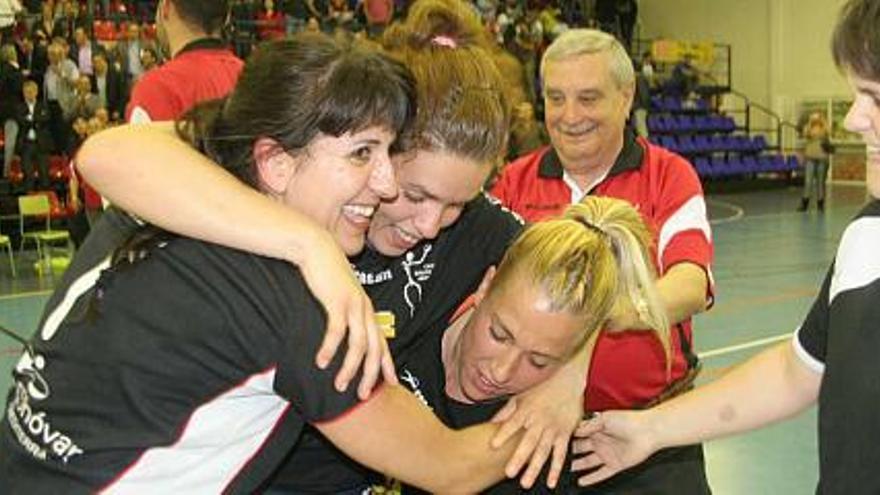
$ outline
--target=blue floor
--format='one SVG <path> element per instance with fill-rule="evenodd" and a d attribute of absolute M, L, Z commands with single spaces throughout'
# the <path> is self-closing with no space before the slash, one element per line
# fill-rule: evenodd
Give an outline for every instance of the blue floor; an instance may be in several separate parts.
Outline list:
<path fill-rule="evenodd" d="M 708 203 L 714 231 L 716 255 L 714 271 L 718 298 L 712 310 L 696 318 L 695 331 L 698 351 L 704 356 L 704 382 L 775 342 L 786 338 L 797 326 L 809 307 L 835 251 L 835 246 L 845 225 L 865 201 L 864 187 L 841 186 L 831 188 L 827 211 L 823 214 L 812 211 L 805 213 L 794 212 L 800 193 L 793 189 L 709 196 Z M 815 410 L 811 409 L 795 419 L 749 434 L 712 442 L 706 445 L 710 479 L 715 494 L 806 494 L 814 491 L 817 474 Z M 28 266 L 33 260 L 19 259 L 20 278 L 14 281 L 9 276 L 8 267 L 0 265 L 0 324 L 29 335 L 36 327 L 39 313 L 48 296 L 53 280 L 35 278 Z M 17 358 L 19 347 L 10 339 L 0 334 L 0 389 L 5 390 L 9 382 L 8 370 Z"/>

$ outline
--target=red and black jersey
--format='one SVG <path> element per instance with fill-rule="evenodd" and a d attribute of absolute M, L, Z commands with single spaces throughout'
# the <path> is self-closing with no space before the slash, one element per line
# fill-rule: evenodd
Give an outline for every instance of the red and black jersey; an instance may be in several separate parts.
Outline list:
<path fill-rule="evenodd" d="M 200 102 L 220 98 L 228 95 L 234 87 L 243 67 L 243 62 L 232 53 L 221 40 L 214 38 L 207 38 L 194 41 L 184 47 L 174 58 L 163 65 L 147 72 L 134 86 L 126 111 L 126 121 L 131 122 L 141 122 L 174 120 Z"/>
<path fill-rule="evenodd" d="M 704 268 L 710 281 L 708 300 L 712 298 L 710 266 L 713 250 L 710 230 L 701 184 L 691 165 L 682 157 L 627 132 L 620 154 L 606 176 L 586 194 L 625 199 L 636 207 L 655 234 L 655 263 L 661 275 L 678 262 L 690 262 Z M 586 389 L 586 408 L 594 411 L 634 407 L 648 402 L 659 395 L 671 382 L 683 376 L 689 367 L 685 349 L 690 349 L 691 323 L 689 318 L 673 329 L 671 337 L 674 352 L 671 376 L 667 375 L 665 358 L 662 347 L 653 334 L 644 332 L 603 333 L 598 340 Z M 512 162 L 504 168 L 491 192 L 504 204 L 531 222 L 561 213 L 568 205 L 579 200 L 573 193 L 559 158 L 552 147 L 544 147 Z"/>

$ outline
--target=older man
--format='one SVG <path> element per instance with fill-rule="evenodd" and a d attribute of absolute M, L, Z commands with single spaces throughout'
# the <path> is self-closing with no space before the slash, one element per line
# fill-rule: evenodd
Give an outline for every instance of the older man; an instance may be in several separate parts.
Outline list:
<path fill-rule="evenodd" d="M 659 342 L 648 332 L 604 332 L 597 342 L 585 393 L 585 408 L 591 411 L 640 408 L 662 400 L 687 387 L 699 363 L 691 350 L 691 316 L 709 306 L 712 293 L 710 266 L 712 255 L 711 233 L 700 183 L 690 164 L 685 159 L 635 136 L 626 126 L 635 91 L 634 68 L 623 46 L 611 36 L 596 30 L 578 29 L 565 32 L 546 50 L 541 64 L 546 126 L 553 145 L 522 156 L 505 167 L 492 191 L 504 204 L 532 222 L 554 214 L 589 194 L 618 197 L 629 201 L 636 206 L 656 232 L 656 266 L 660 275 L 656 286 L 666 306 L 672 332 L 671 367 Z M 708 493 L 700 445 L 663 452 L 624 477 L 610 480 L 599 489 L 618 493 L 646 485 L 665 493 Z M 638 308 L 619 308 L 608 330 L 642 329 Z"/>

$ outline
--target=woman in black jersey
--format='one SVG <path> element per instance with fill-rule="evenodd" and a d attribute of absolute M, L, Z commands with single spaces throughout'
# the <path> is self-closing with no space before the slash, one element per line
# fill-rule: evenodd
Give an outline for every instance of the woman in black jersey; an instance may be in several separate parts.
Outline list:
<path fill-rule="evenodd" d="M 312 364 L 327 317 L 306 286 L 301 273 L 284 262 L 162 232 L 150 227 L 142 228 L 111 256 L 106 256 L 105 228 L 99 226 L 77 255 L 62 285 L 51 298 L 38 330 L 16 366 L 0 432 L 0 493 L 250 493 L 272 472 L 307 423 L 315 425 L 325 436 L 359 462 L 432 491 L 475 490 L 499 479 L 510 448 L 489 451 L 487 444 L 496 427 L 487 425 L 456 432 L 446 429 L 408 393 L 390 384 L 375 390 L 370 400 L 359 404 L 355 392 L 336 393 L 332 376 L 342 363 L 339 357 L 324 371 Z M 233 93 L 227 99 L 198 106 L 181 123 L 180 132 L 251 188 L 324 227 L 345 253 L 353 254 L 362 249 L 369 220 L 379 201 L 397 193 L 388 153 L 396 135 L 413 116 L 412 77 L 402 65 L 377 52 L 337 43 L 323 36 L 305 36 L 298 39 L 267 44 L 251 56 Z M 389 451 L 406 453 L 400 458 L 388 459 Z"/>
<path fill-rule="evenodd" d="M 587 197 L 580 203 L 572 205 L 559 217 L 532 224 L 513 243 L 496 270 L 490 268 L 477 291 L 459 309 L 448 325 L 439 325 L 431 330 L 406 362 L 398 365 L 400 381 L 425 403 L 450 427 L 461 428 L 488 420 L 501 409 L 507 398 L 523 392 L 547 379 L 578 351 L 602 327 L 613 304 L 623 304 L 637 309 L 643 321 L 648 322 L 669 354 L 668 322 L 653 288 L 654 275 L 650 256 L 651 234 L 637 211 L 625 201 L 606 197 Z M 492 488 L 491 493 L 517 492 L 519 488 L 510 482 Z M 559 485 L 563 492 L 571 487 L 570 480 Z M 545 486 L 536 486 L 537 493 L 547 491 Z"/>

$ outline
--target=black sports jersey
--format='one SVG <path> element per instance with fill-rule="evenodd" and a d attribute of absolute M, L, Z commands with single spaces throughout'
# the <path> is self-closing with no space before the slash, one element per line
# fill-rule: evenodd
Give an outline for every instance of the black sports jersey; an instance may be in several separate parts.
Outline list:
<path fill-rule="evenodd" d="M 69 275 L 51 300 L 32 343 L 34 354 L 25 353 L 17 364 L 0 433 L 0 493 L 82 493 L 102 490 L 107 493 L 249 493 L 276 468 L 305 423 L 332 419 L 357 404 L 356 390 L 337 394 L 332 383 L 345 352 L 341 352 L 327 370 L 318 370 L 313 363 L 327 323 L 324 310 L 307 289 L 299 271 L 287 263 L 184 238 L 175 238 L 137 262 L 108 269 L 106 254 L 122 236 L 126 228 L 121 223 L 108 229 L 120 237 L 94 239 L 79 251 Z M 107 222 L 121 219 L 114 213 Z"/>
<path fill-rule="evenodd" d="M 472 404 L 463 403 L 448 397 L 445 391 L 446 385 L 446 371 L 442 361 L 442 343 L 443 335 L 448 324 L 436 325 L 413 349 L 406 363 L 398 364 L 399 381 L 408 389 L 442 421 L 451 428 L 459 429 L 488 421 L 506 404 L 506 398 L 502 397 L 496 400 Z M 573 483 L 568 462 L 560 477 L 557 490 L 550 490 L 546 485 L 546 477 L 549 471 L 549 461 L 532 489 L 524 490 L 520 487 L 518 479 L 505 480 L 484 491 L 483 493 L 497 495 L 519 493 L 541 494 L 550 493 L 566 493 Z M 426 493 L 413 487 L 405 486 L 403 492 L 409 494 Z"/>
<path fill-rule="evenodd" d="M 823 375 L 818 401 L 820 476 L 817 492 L 831 494 L 880 493 L 880 448 L 876 445 L 880 434 L 880 424 L 877 420 L 877 408 L 880 403 L 880 369 L 877 356 L 880 351 L 880 254 L 880 201 L 875 200 L 864 208 L 844 231 L 835 259 L 822 286 L 820 293 L 794 339 L 795 350 L 805 364 Z"/>
<path fill-rule="evenodd" d="M 377 312 L 389 312 L 394 316 L 394 337 L 388 341 L 398 369 L 408 360 L 413 348 L 421 342 L 429 331 L 437 326 L 445 328 L 455 310 L 477 287 L 488 267 L 498 263 L 509 244 L 522 228 L 522 220 L 488 196 L 482 194 L 467 205 L 456 223 L 441 232 L 435 240 L 422 242 L 399 258 L 389 258 L 369 249 L 353 260 L 359 277 Z M 334 448 L 314 428 L 307 428 L 290 457 L 272 480 L 273 487 L 303 493 L 331 493 L 348 490 L 365 485 L 368 471 Z M 304 465 L 309 467 L 306 471 L 298 468 Z"/>

